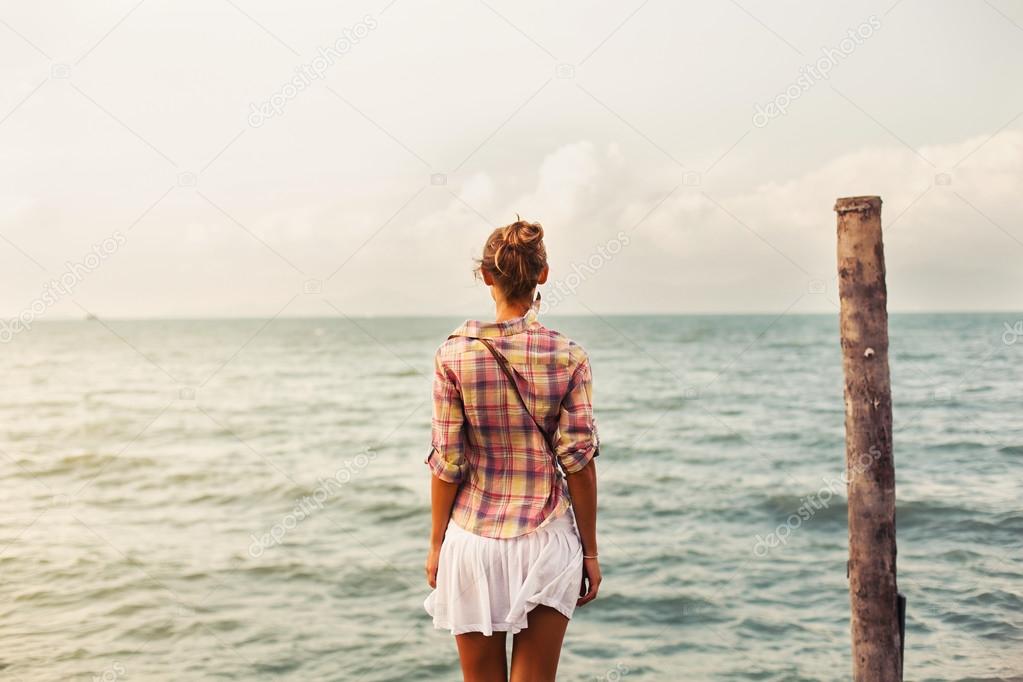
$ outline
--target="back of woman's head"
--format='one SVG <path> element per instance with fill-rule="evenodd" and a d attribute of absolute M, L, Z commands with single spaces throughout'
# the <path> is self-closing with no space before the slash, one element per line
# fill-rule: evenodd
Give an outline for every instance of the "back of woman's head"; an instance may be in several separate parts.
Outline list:
<path fill-rule="evenodd" d="M 516 302 L 529 300 L 547 263 L 546 250 L 543 241 L 543 227 L 538 223 L 530 223 L 519 219 L 512 224 L 495 229 L 488 238 L 484 247 L 482 258 L 478 260 L 477 273 L 484 271 L 490 275 L 507 300 Z"/>

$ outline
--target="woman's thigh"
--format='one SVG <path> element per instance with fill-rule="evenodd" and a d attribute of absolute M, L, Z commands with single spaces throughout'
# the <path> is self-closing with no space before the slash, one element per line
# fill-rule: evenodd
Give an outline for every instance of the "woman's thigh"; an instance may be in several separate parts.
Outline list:
<path fill-rule="evenodd" d="M 537 606 L 528 614 L 528 627 L 514 635 L 510 682 L 554 682 L 564 637 L 569 621 L 566 617 L 556 610 L 546 606 Z"/>
<path fill-rule="evenodd" d="M 463 674 L 464 682 L 507 682 L 506 636 L 506 632 L 495 632 L 490 637 L 480 633 L 474 632 L 455 636 Z"/>

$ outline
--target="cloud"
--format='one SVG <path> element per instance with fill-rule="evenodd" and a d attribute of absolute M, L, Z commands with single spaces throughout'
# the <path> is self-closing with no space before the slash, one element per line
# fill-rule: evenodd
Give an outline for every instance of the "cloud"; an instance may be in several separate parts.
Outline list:
<path fill-rule="evenodd" d="M 556 148 L 539 162 L 532 190 L 516 193 L 504 190 L 505 178 L 488 178 L 487 208 L 501 206 L 492 215 L 506 217 L 518 212 L 545 223 L 552 262 L 566 266 L 584 261 L 597 247 L 621 229 L 635 236 L 614 262 L 580 287 L 576 304 L 566 300 L 562 310 L 582 312 L 584 305 L 610 311 L 745 310 L 781 310 L 801 296 L 799 310 L 835 310 L 835 198 L 860 194 L 879 194 L 884 200 L 883 218 L 893 310 L 941 309 L 949 306 L 977 309 L 1020 308 L 1023 285 L 1023 272 L 1016 264 L 1023 253 L 1023 212 L 1018 203 L 1018 189 L 1023 181 L 1023 131 L 1005 131 L 994 137 L 981 135 L 953 143 L 923 147 L 918 153 L 897 143 L 846 153 L 798 177 L 770 181 L 742 192 L 719 192 L 710 177 L 699 187 L 679 185 L 680 174 L 670 163 L 630 168 L 616 150 L 581 141 Z M 828 288 L 824 295 L 810 294 L 810 283 L 822 279 Z M 434 257 L 439 265 L 455 256 L 439 250 Z M 990 273 L 986 279 L 964 278 L 964 274 Z M 467 204 L 477 190 L 462 191 Z"/>
<path fill-rule="evenodd" d="M 710 174 L 698 186 L 682 184 L 682 171 L 668 160 L 585 139 L 554 147 L 536 159 L 532 171 L 478 172 L 440 187 L 418 185 L 359 197 L 350 191 L 333 203 L 307 203 L 303 195 L 282 195 L 275 210 L 267 214 L 206 189 L 249 230 L 312 276 L 326 279 L 342 262 L 345 266 L 324 287 L 331 301 L 348 314 L 487 314 L 490 299 L 471 275 L 472 262 L 493 225 L 509 223 L 516 214 L 544 223 L 554 282 L 565 276 L 623 230 L 630 235 L 629 244 L 558 304 L 558 313 L 772 311 L 835 311 L 835 198 L 858 194 L 882 195 L 891 310 L 1020 309 L 1023 272 L 1018 266 L 1023 230 L 1017 191 L 1023 179 L 1023 132 L 1009 130 L 921 148 L 918 153 L 896 142 L 847 152 L 802 174 L 737 190 Z M 299 288 L 304 277 L 199 198 L 176 191 L 130 234 L 128 247 L 81 287 L 87 305 L 100 311 L 128 304 L 123 283 L 134 282 L 135 306 L 117 314 L 145 314 L 155 300 L 171 314 L 254 314 Z M 333 314 L 333 310 L 314 297 L 299 297 L 288 314 Z M 38 215 L 39 208 L 22 201 L 17 212 L 7 203 L 7 219 Z M 39 286 L 34 282 L 7 297 L 14 306 Z M 810 293 L 816 281 L 826 282 L 825 294 Z M 948 185 L 935 179 L 947 173 Z M 189 277 L 179 278 L 185 263 Z"/>

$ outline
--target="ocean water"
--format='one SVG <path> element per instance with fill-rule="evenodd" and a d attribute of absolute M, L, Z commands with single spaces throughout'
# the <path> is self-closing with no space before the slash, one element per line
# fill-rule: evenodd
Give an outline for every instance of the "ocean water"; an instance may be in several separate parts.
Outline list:
<path fill-rule="evenodd" d="M 433 351 L 459 319 L 423 319 L 42 322 L 0 349 L 3 388 L 0 410 L 0 680 L 456 680 L 460 678 L 451 635 L 434 629 L 421 605 L 428 592 L 422 570 L 428 527 L 429 384 Z M 566 638 L 560 680 L 840 680 L 849 678 L 842 381 L 835 315 L 804 316 L 565 317 L 546 320 L 587 347 L 594 362 L 596 409 L 604 447 L 598 463 L 603 587 L 599 599 L 578 611 Z M 899 584 L 908 599 L 906 678 L 913 680 L 1023 680 L 1023 355 L 1022 314 L 894 315 L 891 324 L 898 504 Z"/>

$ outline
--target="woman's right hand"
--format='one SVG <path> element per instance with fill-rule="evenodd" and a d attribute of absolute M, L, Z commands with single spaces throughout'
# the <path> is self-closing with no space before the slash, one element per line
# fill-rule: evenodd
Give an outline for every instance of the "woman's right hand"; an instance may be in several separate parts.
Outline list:
<path fill-rule="evenodd" d="M 596 598 L 602 578 L 598 558 L 583 558 L 583 573 L 580 590 L 580 597 L 577 602 L 577 606 L 582 606 Z"/>

